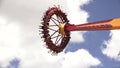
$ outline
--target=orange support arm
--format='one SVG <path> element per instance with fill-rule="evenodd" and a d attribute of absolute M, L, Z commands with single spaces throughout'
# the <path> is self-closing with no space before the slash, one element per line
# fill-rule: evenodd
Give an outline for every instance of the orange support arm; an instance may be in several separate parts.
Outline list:
<path fill-rule="evenodd" d="M 112 29 L 120 29 L 120 18 L 116 18 L 112 20 L 113 21 L 107 22 L 112 25 Z"/>

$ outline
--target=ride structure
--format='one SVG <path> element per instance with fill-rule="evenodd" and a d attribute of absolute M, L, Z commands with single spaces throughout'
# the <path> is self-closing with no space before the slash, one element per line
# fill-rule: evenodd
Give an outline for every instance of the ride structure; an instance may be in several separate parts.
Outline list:
<path fill-rule="evenodd" d="M 67 20 L 67 15 L 58 7 L 51 7 L 53 8 L 49 8 L 45 13 L 43 17 L 43 21 L 41 26 L 39 26 L 40 28 L 40 33 L 42 36 L 42 37 L 46 43 L 47 48 L 54 53 L 58 53 L 64 50 L 70 40 L 70 32 L 73 31 L 84 31 L 99 30 L 111 30 L 120 29 L 120 18 L 116 18 L 108 20 L 94 22 L 83 24 L 76 25 L 72 24 L 70 24 L 68 18 Z"/>

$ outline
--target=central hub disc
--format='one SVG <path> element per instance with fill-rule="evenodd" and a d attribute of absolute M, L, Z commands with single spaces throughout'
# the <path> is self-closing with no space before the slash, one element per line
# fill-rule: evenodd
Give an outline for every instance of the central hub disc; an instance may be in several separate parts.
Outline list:
<path fill-rule="evenodd" d="M 62 33 L 60 34 L 65 35 L 67 33 L 64 31 L 65 25 L 65 23 L 60 23 L 59 28 L 59 33 Z"/>

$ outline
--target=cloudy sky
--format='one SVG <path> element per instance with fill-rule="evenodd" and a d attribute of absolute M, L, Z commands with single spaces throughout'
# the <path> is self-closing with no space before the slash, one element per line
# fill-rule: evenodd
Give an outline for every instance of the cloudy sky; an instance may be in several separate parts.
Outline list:
<path fill-rule="evenodd" d="M 44 46 L 45 44 L 40 37 L 38 30 L 38 26 L 40 25 L 42 18 L 43 14 L 49 7 L 53 7 L 55 5 L 60 5 L 62 10 L 68 15 L 68 18 L 72 24 L 79 24 L 96 21 L 114 18 L 120 17 L 120 0 L 0 0 L 0 68 L 120 68 L 120 56 L 118 55 L 120 51 L 120 40 L 119 36 L 120 34 L 120 30 L 102 31 L 86 31 L 72 32 L 71 35 L 71 39 L 68 45 L 65 50 L 56 56 L 52 56 Z"/>

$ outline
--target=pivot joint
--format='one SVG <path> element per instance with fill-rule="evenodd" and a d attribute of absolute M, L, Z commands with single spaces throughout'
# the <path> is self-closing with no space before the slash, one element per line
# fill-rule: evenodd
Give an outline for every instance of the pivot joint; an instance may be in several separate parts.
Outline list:
<path fill-rule="evenodd" d="M 60 23 L 59 26 L 59 33 L 63 35 L 67 34 L 66 33 L 64 29 L 65 29 L 65 23 Z"/>

